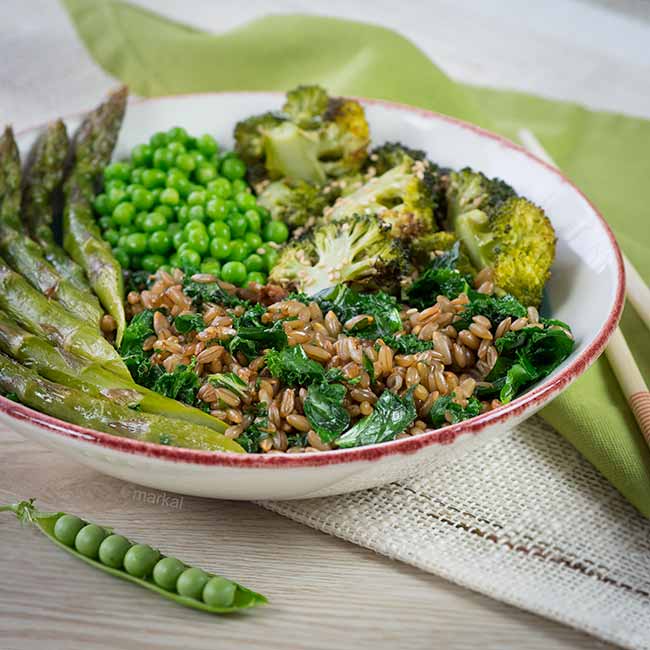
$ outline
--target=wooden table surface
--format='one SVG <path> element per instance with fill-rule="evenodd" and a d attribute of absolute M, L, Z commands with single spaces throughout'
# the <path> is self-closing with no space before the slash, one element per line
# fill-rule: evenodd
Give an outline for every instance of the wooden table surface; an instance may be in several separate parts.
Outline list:
<path fill-rule="evenodd" d="M 339 648 L 406 649 L 441 647 L 455 650 L 496 649 L 567 649 L 609 648 L 584 634 L 469 591 L 418 570 L 308 528 L 251 504 L 184 497 L 180 503 L 164 502 L 162 493 L 119 481 L 87 469 L 0 426 L 0 504 L 34 496 L 43 510 L 62 510 L 110 526 L 136 540 L 155 545 L 185 561 L 228 576 L 270 597 L 271 605 L 244 614 L 218 618 L 181 607 L 135 586 L 102 573 L 59 550 L 33 527 L 22 528 L 10 512 L 0 514 L 0 649 L 5 650 L 29 650 L 59 648 L 70 650 L 182 648 L 186 650 L 236 648 L 278 650 Z"/>

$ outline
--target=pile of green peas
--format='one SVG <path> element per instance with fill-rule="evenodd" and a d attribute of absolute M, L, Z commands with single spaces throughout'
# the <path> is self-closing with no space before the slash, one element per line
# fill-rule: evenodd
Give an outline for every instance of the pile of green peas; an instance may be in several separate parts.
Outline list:
<path fill-rule="evenodd" d="M 107 567 L 125 572 L 133 577 L 150 580 L 159 587 L 174 594 L 200 601 L 211 607 L 226 608 L 232 606 L 237 588 L 236 584 L 220 576 L 211 576 L 199 568 L 188 567 L 179 560 L 172 557 L 162 557 L 158 551 L 145 544 L 134 544 L 121 535 L 110 533 L 98 525 L 87 523 L 75 515 L 63 514 L 56 520 L 53 533 L 56 539 L 84 556 L 99 562 Z"/>
<path fill-rule="evenodd" d="M 130 161 L 113 162 L 104 169 L 104 190 L 95 197 L 94 206 L 104 239 L 111 245 L 114 255 L 123 268 L 153 273 L 160 269 L 179 268 L 213 275 L 237 286 L 244 286 L 251 282 L 264 283 L 277 258 L 276 246 L 288 240 L 289 232 L 285 223 L 271 219 L 268 211 L 259 205 L 245 179 L 246 165 L 234 152 L 221 152 L 215 139 L 208 134 L 195 138 L 180 126 L 167 131 L 154 133 L 148 142 L 133 147 Z"/>

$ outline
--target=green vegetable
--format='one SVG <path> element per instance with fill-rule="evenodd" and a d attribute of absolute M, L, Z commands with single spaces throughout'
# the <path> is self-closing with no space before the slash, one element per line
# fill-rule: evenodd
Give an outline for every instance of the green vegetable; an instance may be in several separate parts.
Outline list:
<path fill-rule="evenodd" d="M 526 199 L 518 197 L 510 186 L 498 179 L 489 179 L 479 172 L 467 168 L 450 174 L 447 190 L 447 225 L 457 236 L 463 244 L 474 266 L 480 270 L 487 267 L 492 268 L 495 285 L 502 290 L 513 295 L 526 305 L 540 305 L 543 288 L 548 279 L 555 254 L 555 235 L 552 225 L 542 210 Z"/>
<path fill-rule="evenodd" d="M 1 506 L 0 511 L 13 511 L 22 523 L 32 523 L 53 543 L 84 562 L 113 576 L 127 580 L 179 604 L 214 614 L 222 614 L 258 606 L 268 602 L 265 597 L 225 578 L 194 568 L 187 568 L 175 558 L 161 556 L 160 552 L 146 545 L 133 544 L 120 535 L 106 535 L 106 530 L 94 524 L 85 525 L 71 540 L 66 527 L 59 524 L 60 519 L 73 517 L 62 513 L 45 513 L 37 510 L 32 500 Z M 66 535 L 60 536 L 60 530 L 66 530 Z M 74 517 L 75 522 L 82 520 Z"/>
<path fill-rule="evenodd" d="M 31 236 L 40 246 L 44 252 L 46 260 L 67 280 L 79 290 L 90 290 L 90 285 L 82 268 L 73 261 L 56 241 L 53 229 L 53 220 L 54 212 L 53 199 L 62 182 L 69 143 L 65 125 L 62 120 L 56 120 L 48 125 L 46 129 L 35 142 L 28 156 L 23 178 L 22 220 L 26 224 Z"/>
<path fill-rule="evenodd" d="M 384 343 L 393 349 L 395 353 L 404 355 L 409 354 L 413 354 L 431 349 L 433 349 L 433 342 L 429 340 L 421 340 L 416 336 L 412 334 L 404 334 L 400 335 L 394 335 L 382 336 Z"/>
<path fill-rule="evenodd" d="M 54 527 L 54 533 L 57 539 L 68 546 L 73 546 L 78 533 L 85 526 L 85 522 L 78 517 L 74 515 L 65 514 L 58 518 Z"/>
<path fill-rule="evenodd" d="M 127 90 L 123 88 L 112 94 L 107 101 L 87 116 L 75 135 L 74 146 L 74 165 L 65 185 L 65 200 L 63 221 L 64 239 L 64 248 L 77 263 L 84 268 L 92 287 L 106 310 L 117 322 L 116 343 L 120 345 L 126 324 L 123 301 L 124 297 L 122 271 L 112 252 L 111 246 L 102 239 L 92 213 L 93 187 L 105 165 L 109 162 L 120 128 L 126 104 Z"/>
<path fill-rule="evenodd" d="M 345 322 L 355 316 L 366 314 L 372 317 L 372 321 L 355 329 L 355 335 L 367 339 L 372 339 L 389 337 L 402 329 L 402 324 L 399 307 L 395 298 L 381 291 L 374 293 L 359 293 L 340 283 L 330 291 L 320 293 L 315 298 L 324 314 L 332 310 L 341 322 Z"/>
<path fill-rule="evenodd" d="M 291 243 L 281 251 L 278 259 L 269 276 L 270 281 L 294 288 L 311 296 L 343 282 L 350 282 L 365 288 L 396 287 L 406 257 L 395 238 L 391 235 L 388 226 L 374 216 L 364 216 L 318 226 L 303 239 Z"/>
<path fill-rule="evenodd" d="M 76 389 L 47 380 L 0 353 L 0 389 L 15 392 L 21 402 L 42 412 L 78 425 L 119 436 L 147 442 L 214 451 L 244 452 L 240 446 L 220 433 L 206 427 L 153 414 L 133 410 L 107 398 L 93 396 Z"/>
<path fill-rule="evenodd" d="M 358 422 L 336 441 L 338 447 L 345 448 L 375 444 L 393 440 L 396 435 L 404 431 L 415 419 L 417 415 L 411 390 L 404 397 L 400 397 L 386 389 L 377 401 L 371 414 Z"/>
<path fill-rule="evenodd" d="M 319 187 L 303 181 L 282 180 L 269 183 L 261 192 L 258 197 L 258 203 L 270 211 L 273 219 L 285 223 L 292 228 L 305 225 L 310 219 L 319 218 L 329 203 L 326 196 Z"/>
<path fill-rule="evenodd" d="M 410 239 L 429 233 L 437 229 L 433 215 L 436 199 L 435 193 L 436 183 L 436 168 L 426 161 L 416 161 L 405 155 L 400 162 L 382 175 L 373 177 L 355 191 L 340 199 L 325 213 L 327 221 L 339 221 L 351 218 L 355 215 L 375 215 L 390 225 L 393 236 Z"/>
<path fill-rule="evenodd" d="M 229 293 L 222 288 L 218 282 L 200 283 L 194 282 L 186 275 L 183 283 L 184 293 L 192 299 L 195 308 L 200 309 L 206 303 L 211 303 L 220 304 L 227 307 L 233 307 L 239 305 L 247 305 L 248 303 L 234 295 Z"/>
<path fill-rule="evenodd" d="M 216 387 L 223 387 L 233 392 L 242 399 L 248 396 L 248 384 L 233 372 L 228 373 L 223 373 L 208 375 L 207 380 Z"/>
<path fill-rule="evenodd" d="M 158 377 L 152 387 L 153 391 L 170 398 L 181 402 L 185 404 L 194 405 L 196 401 L 196 395 L 201 383 L 199 377 L 193 370 L 194 362 L 189 366 L 180 364 L 171 372 L 165 372 Z"/>
<path fill-rule="evenodd" d="M 173 321 L 174 326 L 179 333 L 185 334 L 191 331 L 200 331 L 206 328 L 202 314 L 182 314 L 175 317 Z"/>
<path fill-rule="evenodd" d="M 224 423 L 198 409 L 192 408 L 174 400 L 169 399 L 133 382 L 131 378 L 126 379 L 111 372 L 99 363 L 94 363 L 54 347 L 47 341 L 23 330 L 0 310 L 0 349 L 49 380 L 99 396 L 107 397 L 118 403 L 130 406 L 136 405 L 143 411 L 193 423 L 221 432 L 227 428 Z M 140 346 L 143 339 L 133 338 L 133 331 L 128 328 L 123 341 L 123 348 L 132 344 L 135 352 L 140 354 L 140 364 L 148 364 L 148 358 Z M 142 369 L 136 362 L 130 366 L 137 370 L 138 376 L 142 376 Z M 151 374 L 157 376 L 162 370 L 159 366 L 155 366 L 157 373 L 150 369 Z M 134 318 L 132 322 L 134 328 L 138 328 L 138 323 L 133 324 Z M 129 363 L 136 360 L 129 358 Z"/>
<path fill-rule="evenodd" d="M 236 149 L 249 168 L 249 180 L 256 181 L 268 176 L 272 178 L 284 177 L 323 185 L 329 179 L 352 173 L 359 169 L 366 158 L 369 139 L 369 129 L 362 106 L 357 101 L 341 98 L 329 98 L 324 90 L 316 86 L 301 86 L 288 93 L 282 114 L 267 113 L 251 117 L 238 123 L 235 128 Z M 301 98 L 319 96 L 318 102 Z"/>
<path fill-rule="evenodd" d="M 507 403 L 533 383 L 546 376 L 571 354 L 575 341 L 562 329 L 556 329 L 527 327 L 514 332 L 509 332 L 495 341 L 495 346 L 499 354 L 498 360 L 486 380 L 493 383 L 493 387 L 487 394 L 498 393 L 501 403 Z"/>
<path fill-rule="evenodd" d="M 343 405 L 346 389 L 341 383 L 329 384 L 325 382 L 321 382 L 310 385 L 304 404 L 304 412 L 314 430 L 325 444 L 330 442 L 338 437 L 350 424 L 350 418 Z"/>
<path fill-rule="evenodd" d="M 308 358 L 301 345 L 296 345 L 279 350 L 270 349 L 265 356 L 266 366 L 273 377 L 277 377 L 285 384 L 291 386 L 302 386 L 321 381 L 325 374 L 323 367 L 316 362 Z"/>
<path fill-rule="evenodd" d="M 0 253 L 12 268 L 23 276 L 37 289 L 46 296 L 57 301 L 71 313 L 81 319 L 98 327 L 103 313 L 96 298 L 86 290 L 81 290 L 62 275 L 47 261 L 45 251 L 40 245 L 25 235 L 20 222 L 21 180 L 20 162 L 12 130 L 8 127 L 0 139 L 0 173 L 14 179 L 5 190 L 0 203 Z M 40 189 L 41 195 L 46 189 Z"/>
<path fill-rule="evenodd" d="M 449 413 L 452 424 L 477 416 L 481 410 L 481 404 L 479 400 L 474 397 L 469 397 L 467 406 L 463 407 L 453 401 L 454 394 L 439 397 L 435 402 L 426 417 L 433 427 L 438 428 L 449 424 L 446 418 L 447 413 Z"/>
<path fill-rule="evenodd" d="M 249 360 L 257 356 L 266 348 L 281 349 L 287 345 L 287 337 L 281 321 L 277 321 L 271 324 L 265 324 L 261 322 L 261 317 L 267 310 L 259 304 L 251 307 L 242 315 L 234 318 L 233 326 L 237 333 L 228 343 L 228 349 L 232 355 L 241 351 Z"/>
<path fill-rule="evenodd" d="M 77 355 L 94 362 L 103 363 L 105 367 L 119 376 L 130 379 L 127 369 L 122 360 L 115 350 L 96 328 L 67 312 L 59 303 L 49 300 L 27 282 L 22 276 L 15 272 L 0 257 L 0 308 L 29 331 L 48 340 L 53 344 Z"/>

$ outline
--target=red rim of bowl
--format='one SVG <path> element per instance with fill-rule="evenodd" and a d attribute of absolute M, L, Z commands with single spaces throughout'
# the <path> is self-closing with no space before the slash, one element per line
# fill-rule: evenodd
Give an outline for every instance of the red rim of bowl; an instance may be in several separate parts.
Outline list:
<path fill-rule="evenodd" d="M 60 420 L 0 396 L 0 412 L 17 420 L 31 423 L 49 431 L 76 440 L 91 443 L 117 451 L 143 455 L 173 462 L 183 462 L 200 465 L 245 468 L 298 468 L 347 463 L 357 461 L 369 461 L 396 454 L 411 454 L 433 444 L 449 444 L 462 434 L 474 434 L 524 412 L 536 410 L 558 393 L 587 369 L 598 357 L 618 324 L 624 304 L 625 278 L 622 256 L 614 235 L 604 218 L 587 197 L 559 170 L 508 139 L 477 126 L 450 116 L 396 102 L 366 98 L 358 98 L 362 103 L 384 106 L 414 113 L 426 118 L 448 122 L 498 142 L 503 146 L 523 154 L 556 175 L 582 197 L 595 213 L 606 233 L 615 253 L 618 283 L 615 300 L 607 320 L 589 346 L 556 376 L 505 405 L 466 421 L 435 430 L 429 430 L 412 437 L 369 446 L 324 452 L 299 454 L 242 454 L 193 450 L 137 441 L 100 432 Z M 226 92 L 182 94 L 132 99 L 131 103 L 140 103 L 185 97 L 243 94 L 266 97 L 282 95 L 277 92 L 234 92 Z M 18 136 L 41 127 L 37 126 L 20 130 Z M 85 111 L 64 117 L 69 119 L 84 115 Z"/>

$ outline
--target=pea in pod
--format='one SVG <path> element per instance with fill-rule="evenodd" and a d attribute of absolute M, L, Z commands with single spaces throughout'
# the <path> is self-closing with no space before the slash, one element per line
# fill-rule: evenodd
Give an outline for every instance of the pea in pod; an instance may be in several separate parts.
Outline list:
<path fill-rule="evenodd" d="M 86 522 L 77 516 L 60 512 L 56 513 L 39 512 L 34 505 L 34 499 L 18 503 L 0 506 L 0 511 L 13 511 L 21 522 L 34 524 L 48 539 L 72 555 L 97 568 L 116 577 L 130 581 L 177 603 L 213 614 L 223 614 L 258 606 L 268 602 L 265 597 L 223 577 L 209 573 L 195 567 L 189 567 L 175 558 L 163 556 L 159 551 L 147 545 L 134 543 L 121 535 L 115 534 L 110 529 Z"/>

